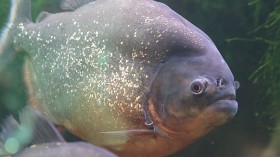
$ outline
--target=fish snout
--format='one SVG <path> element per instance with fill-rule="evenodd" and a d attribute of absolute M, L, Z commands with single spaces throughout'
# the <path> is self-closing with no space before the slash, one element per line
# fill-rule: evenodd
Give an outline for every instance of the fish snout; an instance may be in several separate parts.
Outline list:
<path fill-rule="evenodd" d="M 239 89 L 240 85 L 241 84 L 237 81 L 228 81 L 222 78 L 220 78 L 216 80 L 216 87 L 220 93 L 220 95 L 224 95 L 220 97 L 224 98 L 222 99 L 231 100 L 235 100 L 236 98 L 236 90 Z"/>
<path fill-rule="evenodd" d="M 235 101 L 236 99 L 236 90 L 235 86 L 229 85 L 227 86 L 226 86 L 223 88 L 219 88 L 219 92 L 221 93 L 219 93 L 217 98 L 215 99 L 218 100 L 228 100 Z"/>
<path fill-rule="evenodd" d="M 217 88 L 222 88 L 226 86 L 233 86 L 235 90 L 239 89 L 240 85 L 241 84 L 237 81 L 228 81 L 224 80 L 226 79 L 220 78 L 216 80 L 216 84 Z"/>
<path fill-rule="evenodd" d="M 237 81 L 221 78 L 220 78 L 216 80 L 216 93 L 208 107 L 208 108 L 212 110 L 213 115 L 217 115 L 212 117 L 213 119 L 217 119 L 214 121 L 217 121 L 217 124 L 221 124 L 228 120 L 233 118 L 235 115 L 238 109 L 238 104 L 236 100 L 236 90 L 240 87 L 240 83 Z"/>

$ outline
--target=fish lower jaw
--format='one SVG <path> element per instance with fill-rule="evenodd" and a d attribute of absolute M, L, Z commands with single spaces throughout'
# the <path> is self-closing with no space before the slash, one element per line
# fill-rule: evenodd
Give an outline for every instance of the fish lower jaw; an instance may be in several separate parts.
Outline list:
<path fill-rule="evenodd" d="M 236 114 L 238 109 L 238 105 L 237 101 L 233 100 L 226 99 L 222 99 L 214 102 L 212 104 L 205 108 L 203 115 L 204 115 L 204 118 L 210 126 L 218 126 L 223 124 L 227 122 L 232 119 Z"/>
<path fill-rule="evenodd" d="M 228 99 L 221 99 L 223 100 L 219 100 L 209 106 L 212 106 L 216 111 L 217 112 L 221 112 L 227 114 L 229 115 L 227 116 L 231 116 L 233 117 L 236 113 L 238 108 L 238 104 L 237 101 Z"/>

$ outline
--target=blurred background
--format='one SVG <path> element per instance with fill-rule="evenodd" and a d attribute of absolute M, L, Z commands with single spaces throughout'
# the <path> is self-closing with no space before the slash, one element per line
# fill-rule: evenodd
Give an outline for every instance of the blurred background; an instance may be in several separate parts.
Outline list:
<path fill-rule="evenodd" d="M 280 151 L 280 68 L 280 0 L 236 0 L 232 1 L 224 0 L 160 0 L 197 26 L 210 36 L 226 60 L 234 74 L 236 79 L 241 83 L 241 87 L 237 92 L 237 100 L 239 103 L 239 109 L 235 118 L 227 124 L 218 128 L 209 134 L 185 149 L 169 157 L 280 157 Z M 23 56 L 20 52 L 13 62 L 9 63 L 6 69 L 0 73 L 0 124 L 8 114 L 17 115 L 18 111 L 27 104 L 27 94 L 22 75 Z M 59 12 L 59 0 L 32 0 L 32 15 L 34 19 L 43 10 L 51 12 Z M 0 0 L 0 26 L 3 27 L 8 16 L 8 12 L 10 5 L 8 0 Z M 272 156 L 273 150 L 277 154 Z"/>

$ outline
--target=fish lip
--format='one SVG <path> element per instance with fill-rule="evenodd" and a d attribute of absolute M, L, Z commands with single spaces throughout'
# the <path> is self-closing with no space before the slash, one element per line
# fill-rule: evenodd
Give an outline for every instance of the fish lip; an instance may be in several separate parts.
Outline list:
<path fill-rule="evenodd" d="M 236 100 L 236 96 L 235 93 L 225 93 L 221 95 L 220 95 L 214 99 L 212 103 L 210 103 L 209 107 L 211 107 L 212 109 L 212 107 L 217 109 L 221 111 L 224 110 L 224 111 L 230 113 L 228 112 L 232 112 L 232 115 L 235 115 L 236 112 L 238 107 L 238 104 Z"/>
<path fill-rule="evenodd" d="M 230 100 L 235 101 L 236 100 L 236 96 L 233 94 L 228 94 L 223 96 L 219 99 L 217 100 Z"/>
<path fill-rule="evenodd" d="M 224 100 L 236 101 L 236 95 L 233 93 L 226 93 L 221 95 L 220 95 L 216 97 L 212 100 L 215 100 L 213 102 L 217 101 Z"/>

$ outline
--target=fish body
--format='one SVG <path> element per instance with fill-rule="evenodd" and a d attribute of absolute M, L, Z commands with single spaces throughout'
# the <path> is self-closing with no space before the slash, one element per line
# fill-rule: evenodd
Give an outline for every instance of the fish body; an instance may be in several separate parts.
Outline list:
<path fill-rule="evenodd" d="M 1 128 L 2 132 L 0 134 L 0 157 L 6 157 L 10 156 L 15 157 L 76 157 L 80 156 L 87 157 L 117 157 L 114 154 L 104 149 L 85 142 L 66 142 L 53 125 L 52 123 L 51 123 L 39 113 L 33 109 L 29 107 L 25 107 L 20 114 L 20 124 L 13 116 L 9 116 L 4 122 Z"/>
<path fill-rule="evenodd" d="M 14 48 L 26 50 L 25 78 L 30 94 L 30 102 L 32 106 L 42 112 L 52 122 L 65 127 L 74 134 L 91 143 L 108 148 L 121 156 L 165 156 L 183 148 L 207 133 L 214 128 L 226 122 L 236 114 L 237 106 L 235 99 L 235 92 L 239 85 L 235 80 L 231 71 L 214 44 L 208 36 L 195 26 L 162 3 L 151 0 L 106 0 L 86 1 L 66 0 L 62 1 L 63 7 L 67 11 L 55 14 L 43 12 L 34 24 L 30 19 L 30 0 L 12 0 L 14 5 L 11 14 L 8 27 L 3 32 L 0 53 L 3 57 L 10 56 L 7 52 Z"/>

